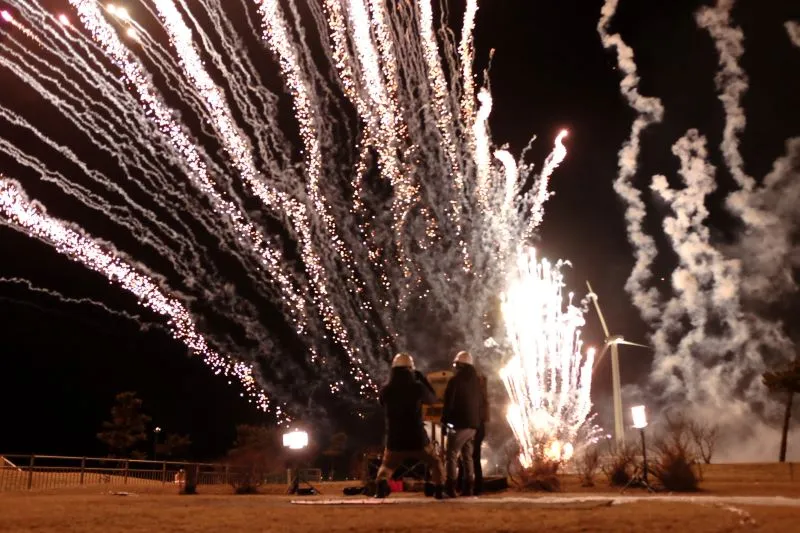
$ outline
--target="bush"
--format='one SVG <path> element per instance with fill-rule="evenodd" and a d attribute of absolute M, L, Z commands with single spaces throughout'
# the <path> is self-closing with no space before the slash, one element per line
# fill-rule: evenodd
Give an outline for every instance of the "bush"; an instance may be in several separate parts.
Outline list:
<path fill-rule="evenodd" d="M 655 440 L 654 449 L 656 458 L 651 468 L 653 474 L 665 489 L 677 492 L 690 492 L 697 491 L 699 486 L 699 478 L 694 466 L 698 463 L 693 447 L 692 424 L 689 418 L 679 413 L 675 415 L 667 415 L 663 431 Z"/>
<path fill-rule="evenodd" d="M 601 467 L 611 486 L 620 487 L 624 487 L 630 482 L 633 477 L 636 453 L 635 446 L 628 444 L 614 444 L 611 449 L 607 458 L 606 464 Z"/>
<path fill-rule="evenodd" d="M 268 476 L 282 471 L 285 466 L 285 452 L 283 448 L 281 436 L 277 428 L 270 428 L 242 425 L 237 427 L 237 438 L 234 448 L 228 452 L 228 462 L 230 466 L 229 481 L 236 494 L 252 494 L 257 493 L 259 488 Z"/>
<path fill-rule="evenodd" d="M 536 491 L 557 492 L 561 490 L 561 484 L 557 473 L 560 466 L 560 462 L 547 459 L 542 457 L 536 459 L 531 467 L 525 468 L 516 461 L 514 468 L 510 468 L 508 472 L 517 471 L 516 475 L 510 475 L 512 482 L 518 489 L 528 491 Z"/>
<path fill-rule="evenodd" d="M 594 477 L 600 465 L 600 457 L 599 452 L 595 446 L 591 448 L 587 448 L 575 459 L 575 464 L 582 487 L 594 487 Z"/>

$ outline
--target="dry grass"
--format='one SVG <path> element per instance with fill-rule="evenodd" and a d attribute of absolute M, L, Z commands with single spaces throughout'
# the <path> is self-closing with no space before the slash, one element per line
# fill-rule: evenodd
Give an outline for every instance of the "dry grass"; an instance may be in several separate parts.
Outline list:
<path fill-rule="evenodd" d="M 287 532 L 292 531 L 333 533 L 351 531 L 456 531 L 463 533 L 482 531 L 530 531 L 534 523 L 537 530 L 566 532 L 593 531 L 601 532 L 646 530 L 650 532 L 689 530 L 696 533 L 731 531 L 742 527 L 742 515 L 720 507 L 654 502 L 598 507 L 552 505 L 548 508 L 522 504 L 480 505 L 449 502 L 417 505 L 342 507 L 311 507 L 291 505 L 287 496 L 240 496 L 207 494 L 192 496 L 147 493 L 124 497 L 100 493 L 95 489 L 0 495 L 0 531 L 116 532 L 134 533 L 149 531 L 161 531 L 202 533 L 216 531 L 261 532 Z M 790 531 L 797 516 L 797 509 L 743 508 L 757 523 L 748 526 L 748 531 Z"/>
<path fill-rule="evenodd" d="M 197 496 L 179 496 L 175 486 L 145 485 L 101 485 L 44 490 L 0 493 L 0 532 L 125 532 L 166 531 L 202 533 L 215 531 L 335 533 L 349 531 L 456 531 L 463 533 L 482 531 L 530 531 L 534 524 L 536 530 L 565 532 L 592 531 L 647 531 L 653 533 L 684 530 L 695 533 L 733 531 L 786 532 L 795 530 L 799 511 L 795 508 L 739 506 L 738 510 L 721 506 L 654 501 L 602 507 L 556 504 L 545 507 L 535 504 L 505 503 L 465 504 L 457 502 L 431 502 L 420 495 L 396 494 L 392 498 L 416 498 L 425 504 L 340 507 L 291 505 L 283 485 L 263 486 L 265 494 L 250 496 L 234 496 L 229 486 L 200 486 Z M 800 497 L 800 477 L 786 465 L 711 465 L 704 467 L 703 493 L 722 495 L 777 495 Z M 560 476 L 564 493 L 619 493 L 604 482 L 593 488 L 582 487 L 578 476 Z M 320 483 L 324 497 L 339 498 L 350 483 Z M 111 490 L 135 492 L 130 496 L 109 495 Z M 632 494 L 643 495 L 643 491 L 635 490 Z"/>

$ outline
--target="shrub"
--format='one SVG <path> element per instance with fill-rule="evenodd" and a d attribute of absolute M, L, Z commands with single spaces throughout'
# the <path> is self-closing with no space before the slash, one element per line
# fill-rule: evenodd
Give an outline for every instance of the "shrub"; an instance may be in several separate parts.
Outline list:
<path fill-rule="evenodd" d="M 635 447 L 630 444 L 614 444 L 610 451 L 605 465 L 603 465 L 602 470 L 607 477 L 611 486 L 622 487 L 628 484 L 633 477 L 636 453 Z"/>
<path fill-rule="evenodd" d="M 598 449 L 595 447 L 587 448 L 575 459 L 575 464 L 582 487 L 594 487 L 594 477 L 600 465 L 600 457 Z"/>
<path fill-rule="evenodd" d="M 692 428 L 692 421 L 682 413 L 667 415 L 663 431 L 657 436 L 653 447 L 656 457 L 651 467 L 652 473 L 666 490 L 679 492 L 690 492 L 698 490 L 699 479 L 694 467 L 698 461 L 693 447 Z"/>
<path fill-rule="evenodd" d="M 236 494 L 255 494 L 269 475 L 281 472 L 285 465 L 285 457 L 281 437 L 277 428 L 269 428 L 243 425 L 237 427 L 237 438 L 234 448 L 228 452 L 228 463 L 230 467 L 229 481 Z"/>
<path fill-rule="evenodd" d="M 558 470 L 561 465 L 560 461 L 555 461 L 542 457 L 537 457 L 534 461 L 533 465 L 529 467 L 523 467 L 516 458 L 513 463 L 509 468 L 509 472 L 512 483 L 520 490 L 529 491 L 535 491 L 556 492 L 561 490 L 561 485 L 560 480 L 557 474 Z"/>

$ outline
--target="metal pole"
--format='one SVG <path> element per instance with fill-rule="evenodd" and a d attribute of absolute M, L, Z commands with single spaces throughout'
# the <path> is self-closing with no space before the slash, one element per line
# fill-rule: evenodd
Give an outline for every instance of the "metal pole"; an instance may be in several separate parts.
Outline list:
<path fill-rule="evenodd" d="M 619 363 L 619 353 L 617 343 L 611 344 L 612 358 L 612 380 L 613 394 L 614 416 L 615 437 L 617 444 L 624 444 L 624 435 L 620 380 Z"/>
<path fill-rule="evenodd" d="M 31 454 L 29 463 L 28 480 L 28 487 L 27 485 L 28 490 L 31 490 L 32 486 L 33 477 L 33 473 L 35 462 L 35 456 Z"/>
<path fill-rule="evenodd" d="M 84 478 L 86 462 L 86 457 L 83 457 L 81 460 L 80 482 L 80 486 L 84 484 Z"/>
<path fill-rule="evenodd" d="M 645 484 L 648 484 L 648 467 L 646 449 L 645 437 L 645 433 L 644 428 L 640 429 L 642 445 L 643 463 L 643 479 Z"/>
<path fill-rule="evenodd" d="M 124 484 L 127 484 L 128 474 L 129 463 L 127 459 L 124 462 Z"/>
<path fill-rule="evenodd" d="M 162 463 L 162 484 L 166 484 L 167 470 L 167 468 L 166 461 Z"/>

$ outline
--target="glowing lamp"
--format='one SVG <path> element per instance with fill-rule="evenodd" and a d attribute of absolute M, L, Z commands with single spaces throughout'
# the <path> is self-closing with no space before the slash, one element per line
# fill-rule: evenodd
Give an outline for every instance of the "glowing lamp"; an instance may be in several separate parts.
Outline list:
<path fill-rule="evenodd" d="M 294 430 L 294 431 L 283 434 L 283 446 L 293 450 L 298 450 L 306 448 L 308 446 L 309 440 L 308 433 L 304 431 Z"/>
<path fill-rule="evenodd" d="M 644 405 L 639 405 L 631 408 L 631 412 L 633 421 L 633 427 L 637 429 L 643 429 L 647 427 L 646 409 Z"/>

